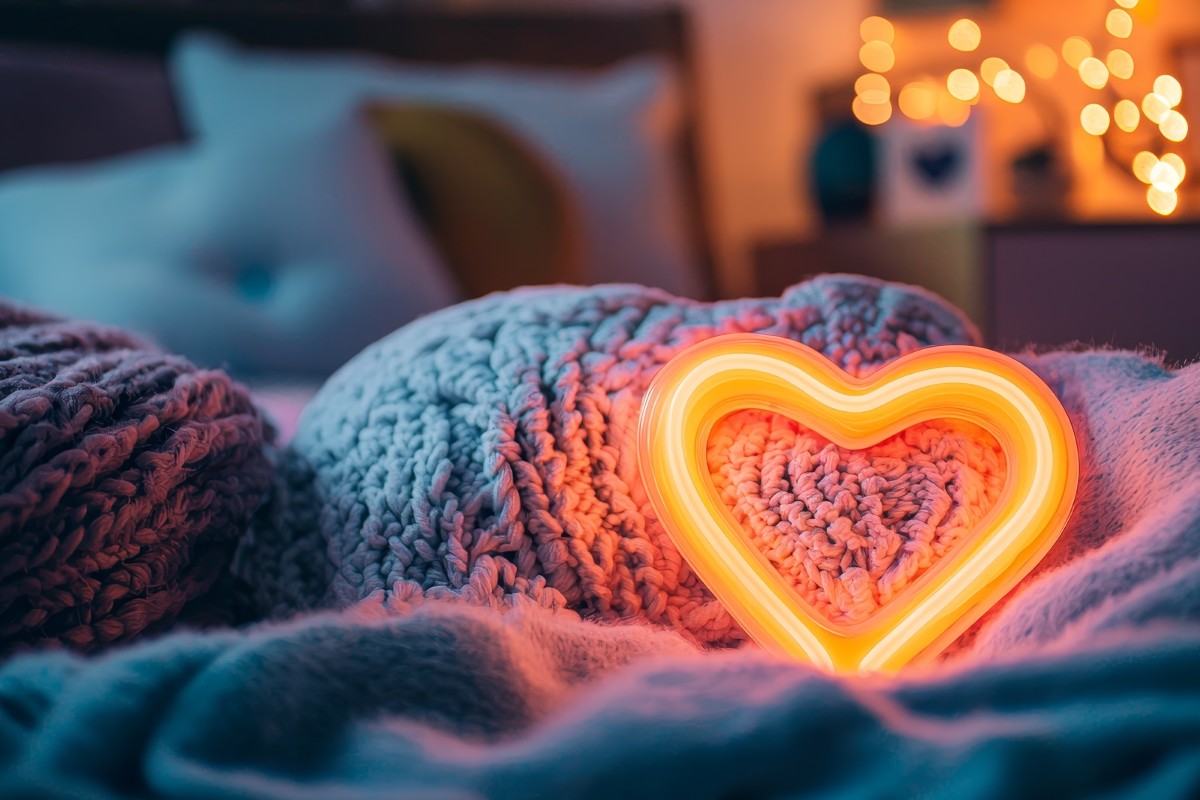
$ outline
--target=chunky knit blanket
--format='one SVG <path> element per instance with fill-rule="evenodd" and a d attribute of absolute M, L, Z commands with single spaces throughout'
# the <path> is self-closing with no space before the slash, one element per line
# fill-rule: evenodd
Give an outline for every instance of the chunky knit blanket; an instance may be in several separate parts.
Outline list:
<path fill-rule="evenodd" d="M 777 299 L 700 304 L 633 286 L 534 289 L 496 295 L 426 317 L 369 348 L 334 376 L 310 405 L 284 459 L 285 480 L 273 516 L 257 528 L 238 555 L 238 569 L 263 610 L 280 616 L 310 607 L 344 607 L 380 590 L 399 605 L 421 596 L 454 597 L 501 607 L 519 596 L 596 619 L 642 619 L 672 627 L 705 644 L 731 644 L 743 634 L 683 562 L 649 507 L 637 469 L 635 439 L 641 400 L 658 367 L 688 345 L 722 332 L 751 331 L 790 337 L 816 348 L 852 373 L 863 373 L 921 346 L 974 340 L 977 334 L 957 311 L 920 291 L 849 276 L 832 276 L 801 284 Z M 985 512 L 1004 476 L 993 449 L 962 433 L 924 425 L 861 456 L 841 451 L 777 420 L 770 447 L 760 445 L 765 432 L 737 417 L 715 438 L 714 475 L 742 517 L 749 502 L 763 546 L 819 608 L 851 620 L 867 615 L 925 569 Z M 758 485 L 769 497 L 738 497 L 741 484 Z M 789 461 L 790 474 L 772 474 Z"/>
<path fill-rule="evenodd" d="M 896 679 L 828 677 L 749 648 L 700 654 L 694 643 L 733 630 L 653 617 L 648 602 L 620 625 L 598 600 L 610 573 L 587 581 L 593 563 L 644 579 L 673 574 L 686 587 L 687 571 L 646 550 L 664 542 L 596 534 L 562 524 L 551 498 L 574 462 L 545 439 L 582 428 L 600 411 L 627 424 L 582 381 L 542 379 L 600 364 L 614 393 L 643 379 L 615 356 L 594 354 L 579 330 L 564 338 L 582 349 L 575 368 L 535 354 L 574 351 L 551 333 L 562 293 L 525 294 L 501 315 L 541 333 L 529 373 L 503 378 L 507 360 L 462 333 L 505 327 L 484 301 L 383 342 L 338 376 L 309 412 L 284 464 L 285 485 L 238 554 L 238 572 L 260 581 L 252 598 L 281 612 L 320 603 L 350 607 L 244 630 L 176 634 L 89 660 L 59 652 L 22 656 L 0 666 L 0 797 L 629 797 L 1200 797 L 1200 402 L 1200 364 L 1173 372 L 1146 354 L 1087 351 L 1021 355 L 1064 402 L 1080 441 L 1080 496 L 1066 532 L 1038 569 L 962 639 L 948 660 Z M 656 319 L 668 320 L 647 348 L 614 346 L 616 354 L 654 365 L 691 337 L 741 325 L 805 337 L 858 371 L 920 340 L 950 339 L 969 333 L 954 312 L 901 289 L 834 278 L 796 288 L 782 299 L 704 307 L 612 288 L 610 310 L 582 328 L 597 331 L 628 304 L 638 341 Z M 779 419 L 730 419 L 728 433 L 745 451 L 713 465 L 733 476 L 785 453 L 835 454 Z M 633 468 L 597 436 L 584 443 L 600 455 L 592 480 L 614 531 L 645 507 L 610 488 Z M 873 453 L 872 461 L 896 456 L 895 479 L 941 454 L 917 441 L 900 453 Z M 783 508 L 784 500 L 749 491 L 731 500 L 749 514 Z M 987 455 L 967 452 L 961 487 L 986 485 Z M 577 423 L 553 422 L 532 410 L 571 397 Z M 886 336 L 871 309 L 900 309 L 907 329 Z M 881 514 L 867 534 L 919 540 Z M 401 356 L 460 376 L 445 385 L 410 367 Z M 506 513 L 520 535 L 496 545 L 494 518 Z M 812 533 L 812 519 L 798 512 L 781 540 Z M 863 320 L 830 314 L 824 296 L 856 306 Z M 893 343 L 876 350 L 834 345 L 859 339 Z M 817 578 L 857 568 L 819 563 Z M 413 397 L 462 399 L 417 408 Z M 566 490 L 558 502 L 590 508 Z M 968 496 L 942 518 L 985 498 Z M 476 452 L 495 456 L 477 469 Z M 295 536 L 279 523 L 296 520 Z"/>
<path fill-rule="evenodd" d="M 53 641 L 86 650 L 125 640 L 171 621 L 193 600 L 202 596 L 225 571 L 237 541 L 271 485 L 271 466 L 264 451 L 265 427 L 247 392 L 222 373 L 197 369 L 187 360 L 161 352 L 127 333 L 103 326 L 61 320 L 0 302 L 0 652 Z"/>

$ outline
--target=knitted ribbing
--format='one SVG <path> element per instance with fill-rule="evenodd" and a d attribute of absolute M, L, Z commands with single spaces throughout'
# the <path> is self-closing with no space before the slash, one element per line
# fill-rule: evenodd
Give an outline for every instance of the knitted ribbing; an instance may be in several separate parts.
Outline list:
<path fill-rule="evenodd" d="M 636 286 L 550 287 L 494 295 L 422 318 L 367 349 L 331 378 L 306 411 L 284 457 L 280 490 L 239 553 L 236 566 L 262 610 L 280 615 L 311 606 L 346 606 L 382 589 L 397 603 L 418 595 L 458 597 L 485 604 L 503 603 L 515 593 L 601 619 L 645 619 L 684 631 L 703 643 L 731 642 L 742 635 L 728 615 L 692 574 L 653 515 L 637 467 L 635 433 L 642 396 L 658 368 L 684 347 L 717 334 L 748 331 L 785 336 L 813 347 L 853 374 L 862 374 L 923 345 L 976 341 L 977 335 L 962 315 L 943 302 L 917 290 L 853 276 L 825 276 L 794 287 L 779 298 L 701 304 Z"/>
<path fill-rule="evenodd" d="M 851 624 L 870 618 L 949 551 L 977 524 L 998 499 L 1006 476 L 1003 454 L 994 438 L 974 424 L 940 421 L 918 424 L 861 452 L 836 446 L 788 418 L 757 411 L 742 411 L 726 417 L 712 430 L 706 455 L 716 491 L 756 545 L 805 600 L 832 622 Z"/>
<path fill-rule="evenodd" d="M 246 392 L 221 372 L 199 370 L 186 360 L 157 352 L 125 333 L 98 325 L 60 321 L 0 302 L 0 652 L 53 639 L 83 651 L 128 638 L 175 617 L 188 601 L 201 595 L 225 569 L 238 538 L 271 485 L 271 468 L 264 451 L 264 427 Z"/>

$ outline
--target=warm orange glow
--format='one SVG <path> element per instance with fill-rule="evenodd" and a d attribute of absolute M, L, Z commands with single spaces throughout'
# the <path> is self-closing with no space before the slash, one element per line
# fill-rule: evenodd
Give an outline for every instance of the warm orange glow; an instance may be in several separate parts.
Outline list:
<path fill-rule="evenodd" d="M 1141 114 L 1136 104 L 1132 100 L 1124 99 L 1115 104 L 1113 118 L 1118 128 L 1125 132 L 1132 132 L 1136 130 L 1140 122 Z"/>
<path fill-rule="evenodd" d="M 1189 128 L 1186 118 L 1179 112 L 1175 110 L 1169 111 L 1160 124 L 1160 131 L 1165 138 L 1173 142 L 1181 142 L 1187 137 Z"/>
<path fill-rule="evenodd" d="M 893 672 L 915 660 L 933 658 L 1031 570 L 1062 532 L 1076 494 L 1079 458 L 1071 426 L 1059 401 L 1043 382 L 1019 362 L 993 351 L 964 346 L 933 347 L 906 355 L 865 379 L 851 378 L 815 351 L 784 338 L 734 333 L 709 339 L 680 353 L 658 372 L 643 402 L 638 434 L 639 464 L 652 507 L 683 558 L 752 638 L 773 652 L 841 672 Z M 831 622 L 802 599 L 752 542 L 714 491 L 706 457 L 708 431 L 723 417 L 740 409 L 763 409 L 786 414 L 825 438 L 849 449 L 864 449 L 915 424 L 935 418 L 959 419 L 982 426 L 1001 445 L 1008 466 L 1001 498 L 983 522 L 961 545 L 869 620 L 848 625 Z"/>
<path fill-rule="evenodd" d="M 1089 56 L 1082 61 L 1078 69 L 1080 77 L 1084 84 L 1094 89 L 1100 89 L 1107 85 L 1109 77 L 1109 72 L 1106 64 L 1093 56 Z"/>
<path fill-rule="evenodd" d="M 951 25 L 948 34 L 948 41 L 953 48 L 964 52 L 970 52 L 975 50 L 979 47 L 981 40 L 981 31 L 977 23 L 969 19 L 960 19 Z"/>
<path fill-rule="evenodd" d="M 1106 58 L 1106 65 L 1112 76 L 1118 79 L 1125 80 L 1131 79 L 1134 74 L 1135 66 L 1133 58 L 1127 51 L 1120 49 L 1115 49 L 1110 51 Z"/>
<path fill-rule="evenodd" d="M 1171 110 L 1171 106 L 1168 100 L 1160 94 L 1154 93 L 1150 93 L 1145 96 L 1142 105 L 1142 110 L 1148 120 L 1156 124 L 1160 124 L 1164 121 Z"/>
<path fill-rule="evenodd" d="M 882 73 L 890 71 L 895 63 L 895 56 L 891 45 L 881 41 L 872 41 L 864 44 L 860 49 L 860 61 L 865 68 L 873 72 Z"/>
<path fill-rule="evenodd" d="M 942 124 L 949 127 L 958 127 L 964 124 L 970 117 L 970 105 L 957 99 L 947 92 L 941 92 L 938 97 L 937 112 L 938 121 Z"/>
<path fill-rule="evenodd" d="M 1100 136 L 1107 132 L 1111 122 L 1109 112 L 1102 105 L 1092 103 L 1086 106 L 1081 113 L 1081 123 L 1085 131 L 1091 135 Z"/>
<path fill-rule="evenodd" d="M 883 76 L 875 73 L 870 73 L 859 77 L 855 84 L 856 95 L 866 104 L 881 104 L 889 102 L 891 98 L 891 89 L 889 81 Z"/>
<path fill-rule="evenodd" d="M 882 103 L 865 103 L 861 97 L 856 97 L 852 105 L 852 110 L 856 118 L 861 122 L 868 125 L 880 125 L 888 121 L 892 115 L 892 105 L 889 100 Z"/>
<path fill-rule="evenodd" d="M 1044 44 L 1036 44 L 1027 49 L 1025 56 L 1025 62 L 1026 66 L 1032 74 L 1042 79 L 1050 79 L 1056 74 L 1058 67 L 1058 55 L 1052 48 Z"/>
<path fill-rule="evenodd" d="M 1186 176 L 1187 172 L 1184 160 L 1178 155 L 1174 153 L 1168 153 L 1162 156 L 1161 161 L 1171 166 L 1175 171 L 1178 177 L 1180 184 Z"/>
<path fill-rule="evenodd" d="M 1154 154 L 1147 151 L 1141 151 L 1134 158 L 1132 164 L 1132 172 L 1136 178 L 1146 184 L 1150 184 L 1152 179 L 1151 176 L 1155 167 L 1156 167 L 1160 160 Z"/>
<path fill-rule="evenodd" d="M 1117 38 L 1127 38 L 1131 35 L 1133 27 L 1133 22 L 1132 18 L 1128 12 L 1120 8 L 1109 10 L 1106 20 L 1106 29 L 1109 34 Z"/>
<path fill-rule="evenodd" d="M 1147 202 L 1150 208 L 1156 213 L 1163 216 L 1167 216 L 1173 213 L 1176 209 L 1178 205 L 1178 194 L 1174 191 L 1164 191 L 1152 186 L 1147 190 Z"/>
<path fill-rule="evenodd" d="M 1182 181 L 1182 176 L 1173 164 L 1161 159 L 1150 172 L 1150 184 L 1161 192 L 1174 192 L 1179 186 Z"/>
<path fill-rule="evenodd" d="M 1132 9 L 1138 5 L 1138 0 L 1115 0 L 1115 4 L 1122 7 L 1126 9 Z"/>
<path fill-rule="evenodd" d="M 947 89 L 950 95 L 957 100 L 967 103 L 974 101 L 979 96 L 980 88 L 980 82 L 976 75 L 968 69 L 960 68 L 952 71 L 947 79 Z"/>
<path fill-rule="evenodd" d="M 1005 70 L 1009 69 L 1009 65 L 1004 59 L 997 57 L 988 57 L 982 61 L 980 69 L 980 75 L 984 83 L 993 87 L 996 75 Z"/>
<path fill-rule="evenodd" d="M 1019 103 L 1025 98 L 1026 86 L 1023 77 L 1012 69 L 1004 69 L 997 73 L 993 82 L 993 88 L 998 97 L 1007 102 L 1014 103 Z"/>
<path fill-rule="evenodd" d="M 914 82 L 907 85 L 902 89 L 898 100 L 901 112 L 911 119 L 921 121 L 930 119 L 937 113 L 938 99 L 938 91 L 933 85 L 923 82 Z"/>
<path fill-rule="evenodd" d="M 860 34 L 863 42 L 881 41 L 890 45 L 894 40 L 894 25 L 888 20 L 879 16 L 870 16 L 863 20 L 860 26 Z"/>
<path fill-rule="evenodd" d="M 1160 75 L 1155 80 L 1153 85 L 1154 93 L 1162 96 L 1171 108 L 1178 106 L 1182 100 L 1182 87 L 1179 81 L 1174 77 L 1170 75 Z"/>
<path fill-rule="evenodd" d="M 1062 48 L 1062 55 L 1065 62 L 1073 69 L 1078 69 L 1084 59 L 1093 55 L 1093 49 L 1091 43 L 1085 38 L 1078 36 L 1073 36 L 1064 41 Z"/>

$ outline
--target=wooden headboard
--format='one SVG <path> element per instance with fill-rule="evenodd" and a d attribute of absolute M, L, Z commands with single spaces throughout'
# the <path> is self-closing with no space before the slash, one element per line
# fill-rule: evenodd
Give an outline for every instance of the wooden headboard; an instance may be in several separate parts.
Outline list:
<path fill-rule="evenodd" d="M 708 295 L 715 294 L 714 264 L 706 217 L 697 138 L 697 93 L 689 21 L 682 8 L 555 10 L 550 8 L 485 11 L 416 7 L 352 8 L 340 2 L 301 0 L 89 0 L 85 3 L 55 0 L 0 0 L 0 43 L 74 48 L 113 54 L 165 58 L 176 36 L 185 30 L 199 28 L 217 31 L 247 45 L 304 50 L 365 51 L 411 62 L 442 63 L 488 62 L 540 67 L 601 68 L 638 55 L 658 55 L 675 64 L 684 97 L 684 126 L 677 151 L 687 204 L 689 229 Z"/>

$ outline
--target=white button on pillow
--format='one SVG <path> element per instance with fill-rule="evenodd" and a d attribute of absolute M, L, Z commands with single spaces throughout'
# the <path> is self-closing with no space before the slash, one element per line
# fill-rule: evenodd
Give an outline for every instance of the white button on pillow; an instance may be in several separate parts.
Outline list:
<path fill-rule="evenodd" d="M 456 302 L 456 292 L 397 189 L 385 154 L 360 118 L 350 116 L 329 124 L 294 127 L 283 133 L 206 141 L 194 147 L 174 147 L 94 165 L 38 168 L 0 178 L 0 294 L 71 316 L 118 324 L 135 329 L 206 366 L 224 366 L 244 375 L 326 375 L 365 345 L 423 313 Z"/>

